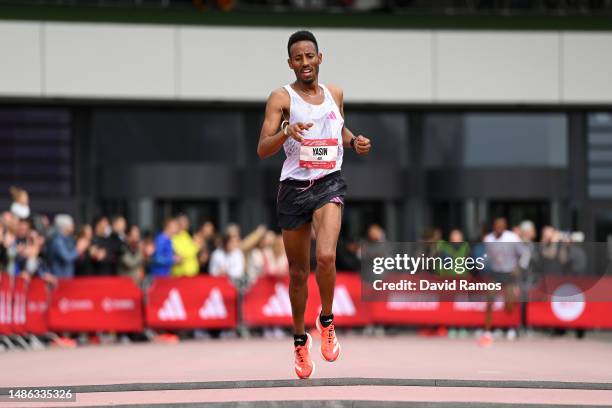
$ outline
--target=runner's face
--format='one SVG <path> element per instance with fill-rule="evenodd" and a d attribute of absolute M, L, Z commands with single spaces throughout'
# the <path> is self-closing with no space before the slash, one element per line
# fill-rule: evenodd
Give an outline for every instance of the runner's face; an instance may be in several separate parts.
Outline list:
<path fill-rule="evenodd" d="M 318 78 L 319 66 L 322 61 L 322 54 L 317 52 L 316 48 L 313 42 L 309 41 L 300 41 L 293 44 L 290 51 L 291 56 L 288 61 L 290 68 L 294 71 L 298 81 L 307 84 L 311 84 Z"/>

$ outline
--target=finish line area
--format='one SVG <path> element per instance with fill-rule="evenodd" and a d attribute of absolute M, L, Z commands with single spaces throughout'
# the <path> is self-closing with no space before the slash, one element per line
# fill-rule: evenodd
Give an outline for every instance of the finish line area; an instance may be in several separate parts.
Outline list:
<path fill-rule="evenodd" d="M 588 338 L 582 339 L 529 336 L 513 341 L 499 341 L 488 347 L 479 347 L 474 339 L 425 338 L 409 335 L 379 337 L 345 334 L 341 337 L 344 352 L 337 362 L 325 363 L 315 351 L 316 375 L 308 380 L 295 380 L 290 362 L 291 344 L 286 340 L 258 339 L 230 339 L 181 342 L 177 345 L 141 343 L 87 346 L 71 349 L 53 348 L 41 351 L 20 351 L 2 355 L 3 369 L 0 373 L 0 407 L 96 407 L 100 406 L 133 407 L 232 407 L 236 406 L 277 407 L 532 407 L 612 406 L 612 372 L 609 367 L 612 343 L 609 339 Z M 6 402 L 11 389 L 50 389 L 59 387 L 72 390 L 77 401 L 67 402 Z"/>

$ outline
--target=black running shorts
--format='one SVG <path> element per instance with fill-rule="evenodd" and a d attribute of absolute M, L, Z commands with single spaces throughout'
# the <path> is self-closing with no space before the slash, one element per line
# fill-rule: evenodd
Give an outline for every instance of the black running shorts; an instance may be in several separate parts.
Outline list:
<path fill-rule="evenodd" d="M 282 229 L 290 230 L 299 228 L 302 224 L 311 222 L 314 211 L 326 204 L 330 202 L 336 203 L 343 206 L 347 187 L 340 171 L 336 171 L 314 181 L 306 181 L 289 179 L 281 181 L 279 186 L 277 198 L 277 210 L 278 226 Z"/>

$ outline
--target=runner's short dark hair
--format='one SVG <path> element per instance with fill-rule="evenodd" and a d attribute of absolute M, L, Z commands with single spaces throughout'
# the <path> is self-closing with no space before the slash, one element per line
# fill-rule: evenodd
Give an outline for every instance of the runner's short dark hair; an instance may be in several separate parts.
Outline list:
<path fill-rule="evenodd" d="M 314 43 L 316 51 L 318 52 L 318 44 L 316 39 L 314 35 L 309 31 L 304 30 L 300 30 L 292 34 L 289 39 L 287 48 L 289 57 L 291 56 L 290 51 L 292 45 L 297 42 L 302 41 L 310 41 Z"/>

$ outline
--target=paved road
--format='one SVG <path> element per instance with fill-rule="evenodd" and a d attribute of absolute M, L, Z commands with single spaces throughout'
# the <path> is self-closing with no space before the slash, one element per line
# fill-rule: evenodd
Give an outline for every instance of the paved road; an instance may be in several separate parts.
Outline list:
<path fill-rule="evenodd" d="M 337 406 L 358 406 L 369 401 L 384 401 L 391 406 L 393 401 L 431 402 L 454 403 L 524 404 L 581 405 L 612 405 L 612 343 L 598 340 L 531 338 L 511 342 L 501 341 L 488 348 L 480 348 L 473 339 L 456 340 L 407 336 L 377 338 L 373 337 L 346 336 L 342 338 L 343 350 L 341 359 L 335 363 L 325 363 L 316 352 L 313 356 L 318 367 L 313 381 L 294 381 L 292 370 L 292 346 L 290 340 L 232 339 L 183 342 L 177 345 L 147 344 L 88 346 L 75 349 L 57 349 L 0 353 L 0 394 L 6 393 L 8 387 L 45 386 L 77 386 L 77 402 L 58 404 L 11 403 L 0 402 L 1 407 L 43 406 L 48 407 L 147 404 L 164 404 L 174 406 L 195 402 L 257 401 L 279 401 L 276 406 L 307 406 L 302 401 L 340 401 Z"/>

